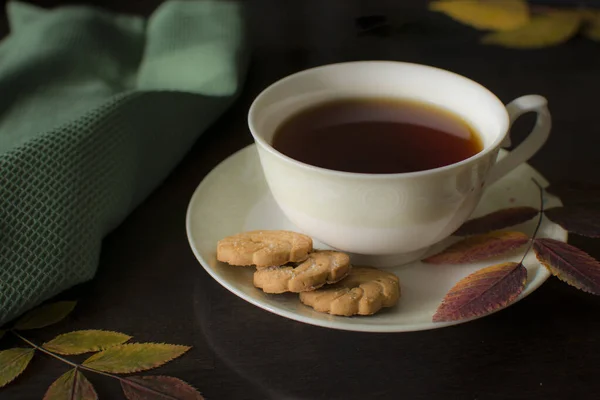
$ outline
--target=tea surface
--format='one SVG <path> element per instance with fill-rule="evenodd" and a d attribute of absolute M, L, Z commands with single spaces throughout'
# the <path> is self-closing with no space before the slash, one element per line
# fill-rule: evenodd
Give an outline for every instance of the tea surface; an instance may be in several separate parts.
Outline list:
<path fill-rule="evenodd" d="M 272 144 L 275 149 L 296 160 L 312 165 L 333 170 L 362 173 L 401 173 L 427 170 L 452 164 L 471 157 L 482 150 L 481 140 L 468 124 L 459 117 L 441 108 L 409 100 L 357 98 L 339 100 L 318 104 L 293 115 L 281 124 L 275 133 Z"/>

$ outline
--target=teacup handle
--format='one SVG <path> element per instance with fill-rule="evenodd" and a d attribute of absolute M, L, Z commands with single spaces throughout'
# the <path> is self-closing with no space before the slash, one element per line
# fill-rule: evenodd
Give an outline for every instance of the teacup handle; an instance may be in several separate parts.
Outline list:
<path fill-rule="evenodd" d="M 533 111 L 537 113 L 537 118 L 534 128 L 523 142 L 509 154 L 501 160 L 496 163 L 490 172 L 486 181 L 486 186 L 491 184 L 501 178 L 521 164 L 525 162 L 530 158 L 541 148 L 548 138 L 551 127 L 551 116 L 547 106 L 547 101 L 544 97 L 537 95 L 527 95 L 518 98 L 509 103 L 506 107 L 509 117 L 511 126 L 517 118 L 525 113 Z M 502 146 L 510 146 L 510 136 L 507 136 Z"/>

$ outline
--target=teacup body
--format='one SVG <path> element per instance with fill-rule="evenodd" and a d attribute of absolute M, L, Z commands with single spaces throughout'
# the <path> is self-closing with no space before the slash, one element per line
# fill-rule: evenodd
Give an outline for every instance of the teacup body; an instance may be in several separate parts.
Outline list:
<path fill-rule="evenodd" d="M 481 197 L 501 146 L 506 140 L 510 124 L 509 114 L 503 103 L 487 89 L 475 82 L 459 75 L 436 68 L 408 63 L 380 61 L 363 61 L 328 65 L 303 71 L 287 77 L 271 85 L 256 98 L 249 111 L 249 127 L 257 145 L 259 156 L 267 183 L 277 203 L 288 218 L 302 231 L 335 248 L 347 252 L 370 255 L 414 254 L 449 236 L 471 215 Z M 301 110 L 319 103 L 344 98 L 382 97 L 414 100 L 440 107 L 462 118 L 480 137 L 484 150 L 469 158 L 447 166 L 418 172 L 389 174 L 371 174 L 351 173 L 325 169 L 302 163 L 279 152 L 272 147 L 272 140 L 278 126 L 284 121 Z"/>

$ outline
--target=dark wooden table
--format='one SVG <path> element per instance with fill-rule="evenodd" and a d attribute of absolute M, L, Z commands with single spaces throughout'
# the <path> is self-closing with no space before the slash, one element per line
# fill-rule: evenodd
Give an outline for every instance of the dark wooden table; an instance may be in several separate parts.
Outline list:
<path fill-rule="evenodd" d="M 600 298 L 583 293 L 553 279 L 515 306 L 477 321 L 445 329 L 401 334 L 371 334 L 336 331 L 302 324 L 262 311 L 221 288 L 197 263 L 187 243 L 184 224 L 186 207 L 194 190 L 208 172 L 230 154 L 252 142 L 245 121 L 250 101 L 268 84 L 292 72 L 322 64 L 347 60 L 386 59 L 424 63 L 457 72 L 482 83 L 506 102 L 526 93 L 546 95 L 555 122 L 550 141 L 530 163 L 552 182 L 570 178 L 600 183 L 600 45 L 580 37 L 558 47 L 532 51 L 509 50 L 477 44 L 478 32 L 426 10 L 424 1 L 369 1 L 331 0 L 286 2 L 274 0 L 248 1 L 249 38 L 253 45 L 252 61 L 241 98 L 209 131 L 205 132 L 165 183 L 104 241 L 100 266 L 95 280 L 69 294 L 81 298 L 77 309 L 67 321 L 29 336 L 40 343 L 58 333 L 79 329 L 109 329 L 130 333 L 137 340 L 194 345 L 193 350 L 183 357 L 151 372 L 175 376 L 194 384 L 209 399 L 352 399 L 356 398 L 451 399 L 596 399 L 600 390 Z M 1 400 L 40 399 L 47 388 L 67 367 L 43 355 L 35 360 L 18 382 L 0 391 Z M 391 26 L 388 30 L 358 34 L 355 18 L 372 14 L 384 15 Z M 87 373 L 102 399 L 122 399 L 119 384 L 107 378 Z M 149 13 L 159 1 L 119 1 L 96 2 L 109 9 Z M 600 242 L 573 237 L 569 241 L 600 258 Z M 513 138 L 518 142 L 534 121 L 526 116 L 515 125 Z"/>

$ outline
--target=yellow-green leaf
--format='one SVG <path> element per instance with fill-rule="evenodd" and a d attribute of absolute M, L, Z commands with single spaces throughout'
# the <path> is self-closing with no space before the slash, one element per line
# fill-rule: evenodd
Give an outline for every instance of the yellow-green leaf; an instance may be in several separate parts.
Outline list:
<path fill-rule="evenodd" d="M 528 6 L 525 0 L 488 0 L 484 1 L 470 0 L 457 0 L 455 1 L 435 1 L 430 3 L 429 8 L 433 11 L 441 12 L 460 22 L 471 26 L 477 29 L 486 30 L 504 31 L 516 29 L 527 24 L 530 18 Z"/>
<path fill-rule="evenodd" d="M 600 41 L 600 11 L 588 11 L 585 15 L 586 22 L 586 26 L 583 32 L 584 35 L 590 39 L 597 41 Z"/>
<path fill-rule="evenodd" d="M 515 30 L 493 33 L 486 35 L 482 38 L 482 43 L 518 49 L 530 49 L 546 47 L 556 45 L 565 42 L 577 33 L 582 21 L 582 14 L 570 11 L 551 11 L 545 14 L 534 16 L 528 24 Z"/>
<path fill-rule="evenodd" d="M 76 306 L 76 301 L 59 301 L 61 302 L 52 303 L 44 305 L 29 312 L 16 322 L 15 329 L 20 330 L 26 330 L 42 328 L 58 322 L 65 318 Z"/>
<path fill-rule="evenodd" d="M 31 348 L 14 348 L 6 350 L 0 352 L 0 388 L 11 382 L 23 372 L 33 357 L 35 350 Z"/>
<path fill-rule="evenodd" d="M 102 351 L 93 355 L 83 362 L 84 366 L 90 367 L 101 371 L 113 373 L 131 373 L 151 369 L 159 366 L 180 356 L 191 348 L 187 346 L 166 344 L 160 343 L 134 343 L 115 346 Z"/>
<path fill-rule="evenodd" d="M 44 395 L 43 400 L 97 400 L 98 398 L 97 394 L 92 385 L 82 373 L 76 369 L 72 369 L 61 376 L 52 384 Z"/>
<path fill-rule="evenodd" d="M 72 355 L 103 350 L 113 346 L 121 344 L 131 339 L 131 336 L 116 332 L 97 330 L 81 330 L 59 335 L 42 346 L 46 349 L 62 355 Z"/>

